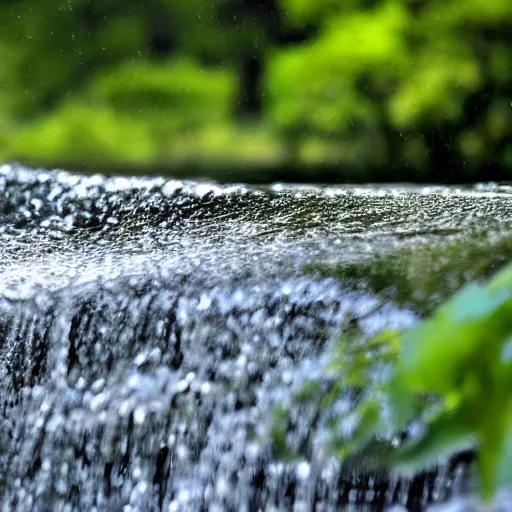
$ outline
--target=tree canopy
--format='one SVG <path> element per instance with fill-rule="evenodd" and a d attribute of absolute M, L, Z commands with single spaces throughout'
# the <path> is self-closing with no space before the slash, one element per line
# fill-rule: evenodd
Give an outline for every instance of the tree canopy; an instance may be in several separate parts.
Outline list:
<path fill-rule="evenodd" d="M 118 0 L 47 0 L 0 0 L 0 159 L 14 159 L 43 164 L 82 165 L 89 163 L 150 166 L 217 161 L 261 165 L 333 165 L 341 181 L 349 170 L 375 170 L 375 176 L 463 181 L 493 174 L 505 178 L 512 167 L 512 44 L 512 3 L 508 0 L 190 0 L 186 2 Z"/>

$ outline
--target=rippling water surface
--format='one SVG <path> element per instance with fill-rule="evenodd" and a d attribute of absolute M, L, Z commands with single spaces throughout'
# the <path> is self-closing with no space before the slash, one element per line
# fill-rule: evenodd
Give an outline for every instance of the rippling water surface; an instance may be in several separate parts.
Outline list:
<path fill-rule="evenodd" d="M 349 319 L 358 319 L 362 333 L 371 333 L 387 325 L 411 326 L 419 312 L 380 299 L 370 288 L 360 289 L 341 278 L 311 272 L 311 267 L 339 268 L 361 265 L 414 248 L 431 247 L 452 240 L 464 247 L 477 239 L 489 249 L 511 233 L 512 199 L 506 186 L 482 186 L 463 189 L 436 187 L 245 187 L 157 179 L 88 177 L 0 165 L 0 502 L 5 510 L 87 510 L 330 511 L 345 506 L 375 510 L 397 503 L 415 510 L 464 490 L 465 466 L 452 463 L 407 481 L 382 473 L 364 475 L 326 458 L 320 447 L 307 461 L 285 464 L 274 459 L 270 446 L 260 441 L 272 406 L 286 401 L 305 379 L 320 373 L 331 342 Z M 308 417 L 295 410 L 296 434 L 313 427 Z M 321 448 L 322 429 L 315 435 Z"/>

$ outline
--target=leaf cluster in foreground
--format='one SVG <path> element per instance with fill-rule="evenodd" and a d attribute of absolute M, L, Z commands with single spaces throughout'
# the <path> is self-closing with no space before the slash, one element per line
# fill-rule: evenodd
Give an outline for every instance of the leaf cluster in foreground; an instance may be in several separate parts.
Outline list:
<path fill-rule="evenodd" d="M 308 399 L 313 402 L 319 415 L 349 392 L 355 397 L 355 406 L 346 414 L 335 415 L 329 422 L 330 438 L 329 451 L 343 460 L 364 453 L 377 441 L 386 440 L 382 461 L 398 471 L 411 472 L 426 469 L 463 449 L 475 450 L 482 498 L 488 501 L 498 487 L 512 484 L 512 264 L 484 283 L 468 283 L 424 320 L 405 331 L 387 330 L 368 340 L 345 333 L 335 346 L 327 373 L 331 383 L 329 393 L 315 391 L 315 386 L 309 385 L 310 392 L 302 392 L 296 401 Z M 281 448 L 286 435 L 280 422 L 281 430 L 274 425 L 274 439 L 279 438 Z M 346 424 L 349 414 L 353 425 L 348 434 Z"/>

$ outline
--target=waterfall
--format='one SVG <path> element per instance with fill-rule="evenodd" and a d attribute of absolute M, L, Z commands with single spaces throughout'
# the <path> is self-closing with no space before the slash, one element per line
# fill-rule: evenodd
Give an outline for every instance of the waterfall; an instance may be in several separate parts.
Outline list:
<path fill-rule="evenodd" d="M 286 402 L 307 379 L 320 376 L 332 342 L 346 325 L 356 322 L 363 336 L 388 326 L 406 327 L 415 323 L 418 313 L 334 276 L 321 276 L 307 270 L 311 262 L 331 265 L 358 264 L 402 247 L 432 243 L 444 237 L 464 237 L 485 230 L 497 237 L 511 227 L 512 207 L 508 192 L 477 189 L 421 188 L 220 187 L 210 184 L 157 179 L 88 177 L 5 165 L 0 168 L 0 340 L 0 473 L 1 510 L 246 511 L 330 511 L 346 505 L 375 511 L 396 504 L 417 510 L 465 492 L 471 484 L 470 456 L 465 453 L 434 470 L 403 479 L 384 470 L 365 471 L 345 466 L 322 451 L 323 428 L 298 406 L 293 413 L 296 440 L 313 428 L 315 450 L 308 460 L 279 461 L 263 435 L 273 407 Z"/>

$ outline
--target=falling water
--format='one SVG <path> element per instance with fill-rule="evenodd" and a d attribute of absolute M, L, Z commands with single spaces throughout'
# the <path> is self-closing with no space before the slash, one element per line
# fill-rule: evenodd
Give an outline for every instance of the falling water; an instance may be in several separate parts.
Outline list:
<path fill-rule="evenodd" d="M 220 187 L 213 184 L 158 179 L 83 177 L 59 171 L 32 171 L 18 166 L 0 166 L 0 408 L 0 489 L 2 510 L 245 511 L 330 511 L 345 506 L 374 510 L 397 504 L 416 510 L 467 491 L 471 481 L 468 457 L 457 457 L 435 470 L 404 479 L 383 471 L 364 472 L 331 459 L 321 449 L 322 431 L 303 410 L 294 410 L 296 436 L 315 427 L 315 450 L 309 459 L 288 463 L 277 460 L 264 436 L 272 407 L 286 402 L 305 380 L 320 374 L 333 338 L 352 320 L 368 335 L 386 326 L 408 326 L 415 322 L 418 313 L 335 277 L 320 276 L 307 269 L 313 264 L 327 267 L 360 264 L 407 247 L 431 246 L 451 237 L 463 242 L 485 232 L 490 244 L 511 231 L 512 199 L 506 187 L 482 187 L 469 189 L 421 188 Z"/>

